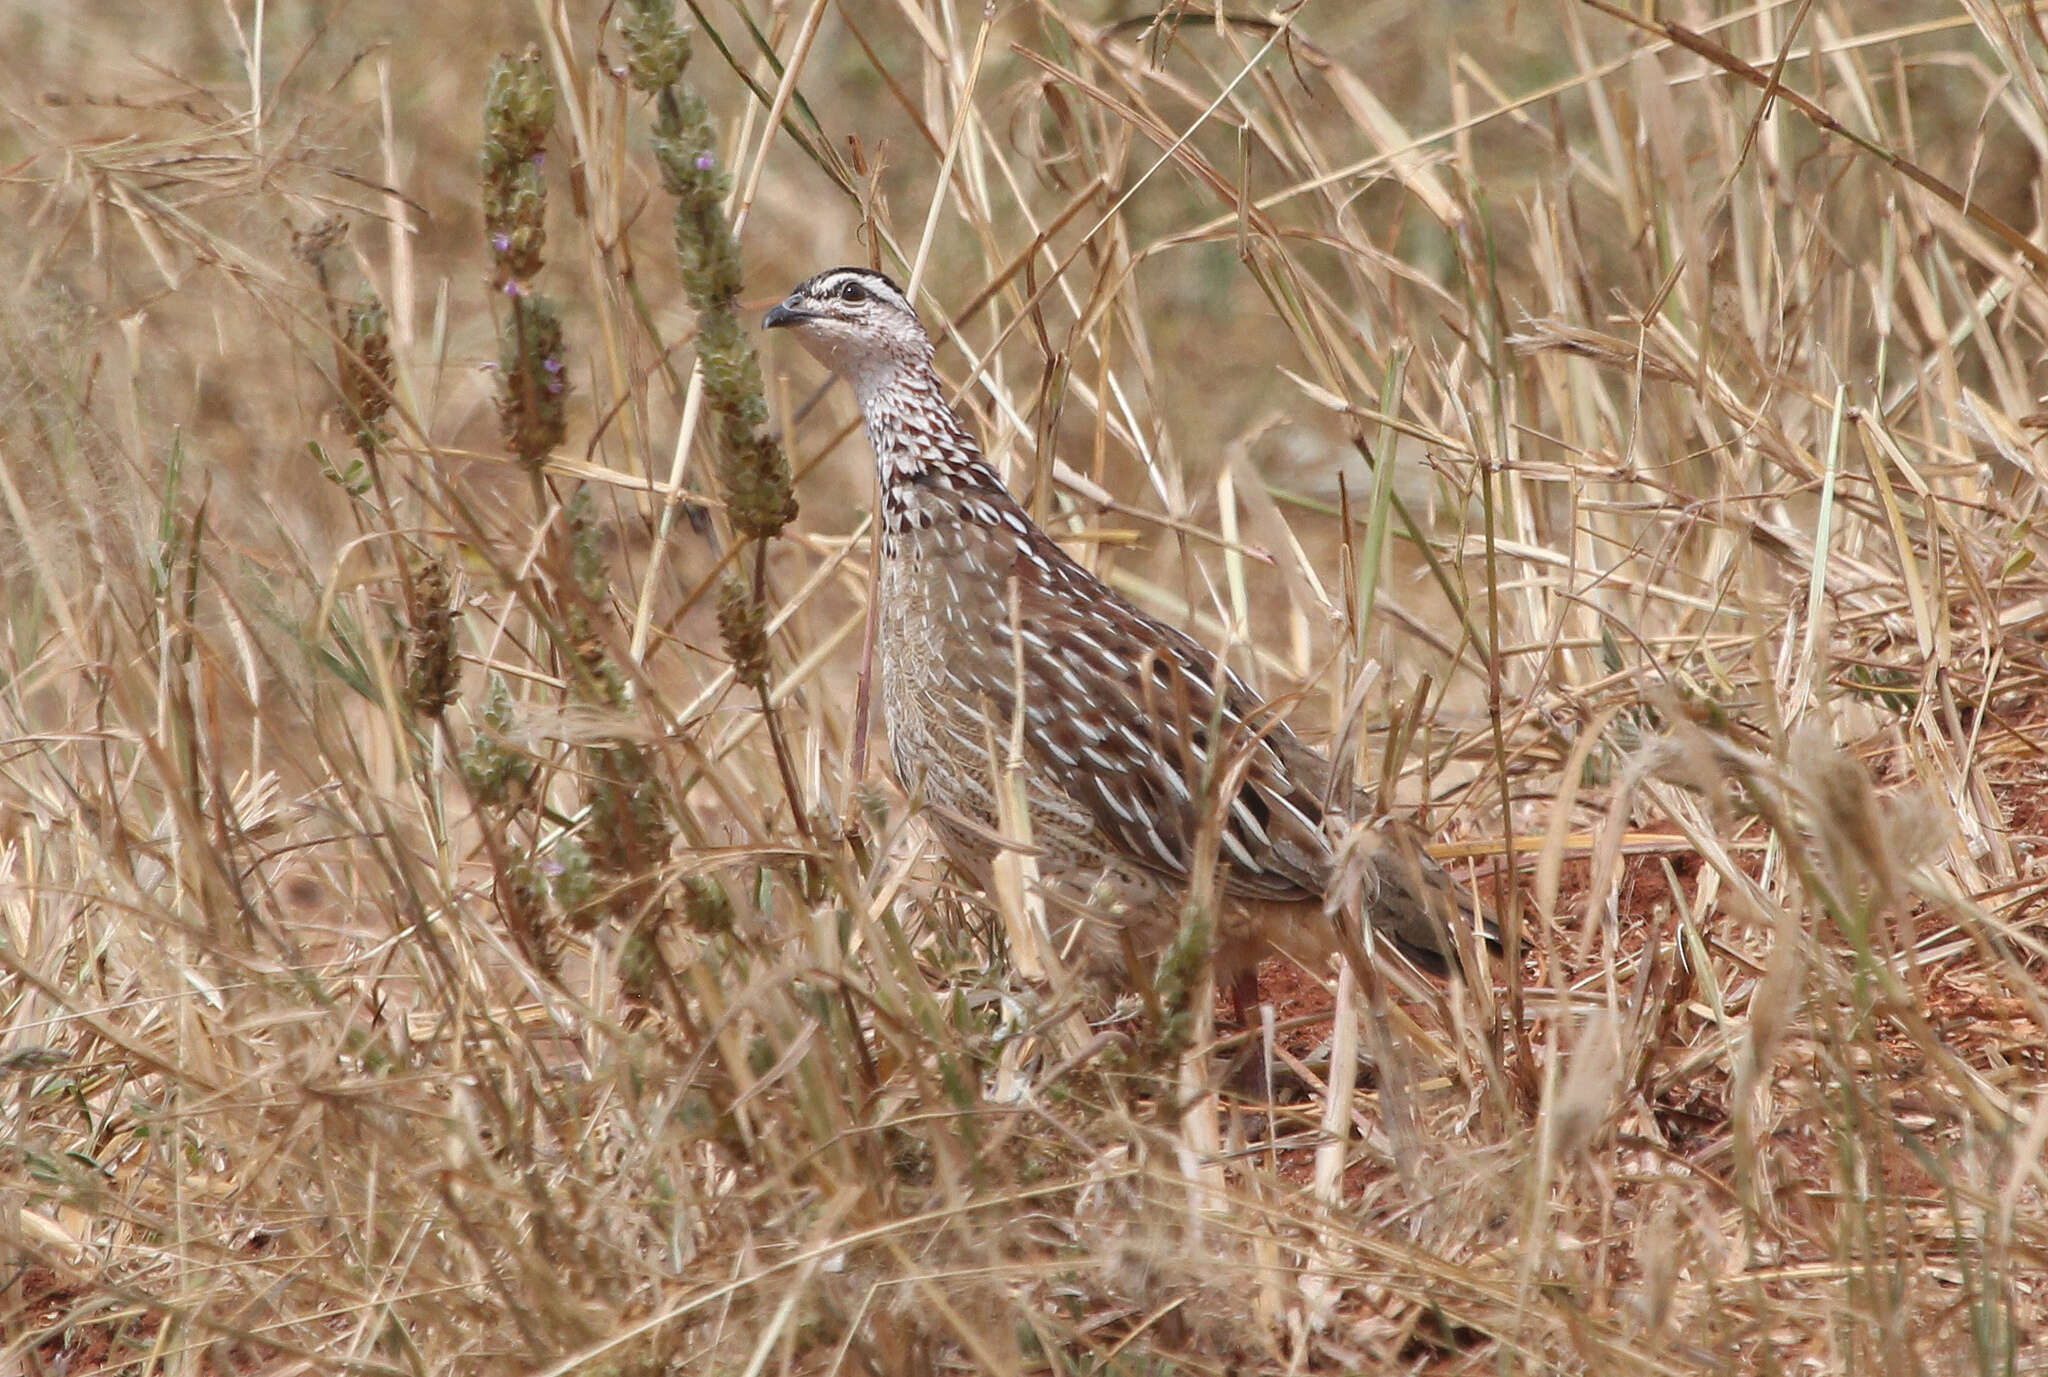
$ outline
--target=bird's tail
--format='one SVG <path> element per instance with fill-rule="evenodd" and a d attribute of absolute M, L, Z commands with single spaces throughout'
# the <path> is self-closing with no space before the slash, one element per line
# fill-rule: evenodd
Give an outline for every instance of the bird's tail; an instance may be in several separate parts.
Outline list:
<path fill-rule="evenodd" d="M 1469 948 L 1474 940 L 1492 954 L 1501 952 L 1501 937 L 1493 915 L 1484 900 L 1456 882 L 1426 850 L 1421 830 L 1402 819 L 1380 818 L 1354 825 L 1339 845 L 1336 869 L 1328 891 L 1329 914 L 1341 933 L 1359 936 L 1358 920 L 1371 925 L 1375 940 L 1391 943 L 1421 969 L 1441 976 L 1458 964 L 1461 941 Z"/>

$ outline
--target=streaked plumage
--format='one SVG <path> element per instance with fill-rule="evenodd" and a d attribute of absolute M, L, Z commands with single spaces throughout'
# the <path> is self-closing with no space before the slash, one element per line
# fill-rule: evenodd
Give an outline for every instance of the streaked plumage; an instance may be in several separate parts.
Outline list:
<path fill-rule="evenodd" d="M 1340 945 L 1326 909 L 1338 860 L 1331 827 L 1363 816 L 1359 798 L 1332 799 L 1333 770 L 1194 639 L 1142 612 L 1063 552 L 1014 501 L 942 394 L 929 339 L 899 288 L 882 273 L 842 267 L 812 277 L 767 315 L 767 326 L 792 328 L 808 350 L 855 388 L 879 467 L 883 515 L 878 642 L 882 699 L 898 778 L 926 809 L 950 857 L 985 885 L 1004 842 L 994 788 L 1016 732 L 1038 871 L 1053 914 L 1094 979 L 1115 983 L 1124 978 L 1125 943 L 1147 958 L 1162 950 L 1176 932 L 1203 828 L 1212 825 L 1223 893 L 1216 958 L 1219 981 L 1242 983 L 1274 948 L 1315 965 Z M 1383 818 L 1352 841 L 1367 870 L 1366 915 L 1378 935 L 1435 969 L 1453 949 L 1449 923 L 1474 923 L 1470 902 L 1423 850 L 1412 826 Z"/>

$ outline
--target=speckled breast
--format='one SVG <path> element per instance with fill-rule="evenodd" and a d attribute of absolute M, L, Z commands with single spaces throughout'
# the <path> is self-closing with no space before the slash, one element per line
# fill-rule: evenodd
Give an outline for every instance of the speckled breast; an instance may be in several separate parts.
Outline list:
<path fill-rule="evenodd" d="M 1009 627 L 1008 582 L 1013 550 L 1010 532 L 940 512 L 927 524 L 906 520 L 885 533 L 878 636 L 882 699 L 898 778 L 923 804 L 954 859 L 981 871 L 996 852 L 1000 825 L 991 779 L 1010 739 L 1016 680 L 1008 636 L 991 630 Z M 1085 812 L 1051 785 L 1044 771 L 1027 758 L 1023 763 L 1034 845 L 1065 865 L 1084 864 L 1096 850 Z M 940 494 L 919 495 L 935 506 L 948 500 Z"/>

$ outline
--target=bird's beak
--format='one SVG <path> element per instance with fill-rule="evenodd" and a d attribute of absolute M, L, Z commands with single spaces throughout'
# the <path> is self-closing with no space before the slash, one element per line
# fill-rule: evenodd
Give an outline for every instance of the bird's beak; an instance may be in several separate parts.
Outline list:
<path fill-rule="evenodd" d="M 792 306 L 789 301 L 784 301 L 770 309 L 763 321 L 764 328 L 775 328 L 801 324 L 814 318 L 812 314 Z"/>

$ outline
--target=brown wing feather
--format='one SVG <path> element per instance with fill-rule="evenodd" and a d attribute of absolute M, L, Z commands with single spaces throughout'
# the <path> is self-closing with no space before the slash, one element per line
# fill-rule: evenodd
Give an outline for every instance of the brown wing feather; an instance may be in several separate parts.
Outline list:
<path fill-rule="evenodd" d="M 1322 897 L 1333 858 L 1322 825 L 1322 798 L 1330 766 L 1263 710 L 1247 689 L 1192 638 L 1147 616 L 1039 536 L 1017 556 L 1018 622 L 1030 652 L 1024 656 L 1025 744 L 1031 755 L 1075 781 L 1074 796 L 1106 836 L 1137 864 L 1180 881 L 1188 879 L 1200 827 L 1217 824 L 1225 889 L 1241 897 L 1289 902 Z M 1221 807 L 1215 791 L 1233 777 L 1239 782 L 1227 807 Z M 1135 661 L 1122 651 L 1140 645 L 1147 651 Z"/>

